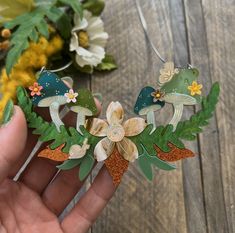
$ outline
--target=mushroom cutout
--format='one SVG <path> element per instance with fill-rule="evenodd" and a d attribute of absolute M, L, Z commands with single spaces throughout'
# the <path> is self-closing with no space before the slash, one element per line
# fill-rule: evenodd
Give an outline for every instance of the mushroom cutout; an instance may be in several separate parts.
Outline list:
<path fill-rule="evenodd" d="M 50 115 L 52 120 L 56 127 L 59 132 L 60 130 L 60 126 L 64 124 L 63 123 L 60 118 L 59 115 L 59 107 L 66 104 L 66 97 L 63 95 L 69 91 L 69 87 L 67 87 L 63 81 L 54 73 L 52 73 L 48 71 L 43 71 L 40 75 L 37 81 L 38 85 L 42 87 L 41 93 L 39 95 L 35 95 L 32 97 L 32 101 L 35 106 L 42 107 L 49 107 Z"/>
<path fill-rule="evenodd" d="M 72 102 L 68 105 L 70 106 L 70 110 L 76 113 L 77 113 L 77 120 L 76 127 L 77 131 L 81 133 L 80 128 L 80 126 L 85 125 L 86 117 L 89 116 L 93 116 L 97 114 L 98 112 L 94 99 L 93 95 L 92 94 L 89 90 L 85 89 L 81 89 L 79 90 L 78 91 L 78 96 L 75 103 Z"/>
<path fill-rule="evenodd" d="M 152 94 L 157 91 L 152 87 L 148 86 L 146 87 L 145 87 L 141 90 L 136 102 L 134 109 L 134 112 L 138 115 L 147 115 L 147 122 L 148 124 L 152 124 L 153 126 L 152 133 L 156 128 L 156 124 L 154 112 L 162 108 L 165 104 L 165 102 L 160 100 L 155 101 L 153 96 Z"/>
<path fill-rule="evenodd" d="M 191 69 L 183 69 L 178 72 L 180 73 L 175 74 L 171 80 L 163 85 L 161 89 L 165 94 L 163 98 L 167 103 L 169 103 L 173 104 L 174 109 L 174 113 L 172 118 L 169 124 L 172 124 L 175 130 L 177 125 L 180 120 L 182 116 L 183 110 L 183 106 L 186 105 L 194 105 L 201 102 L 201 95 L 191 95 L 190 91 L 189 90 L 190 85 L 197 80 L 199 74 L 198 70 L 194 68 L 189 68 Z M 203 86 L 199 85 L 197 85 L 201 88 Z"/>

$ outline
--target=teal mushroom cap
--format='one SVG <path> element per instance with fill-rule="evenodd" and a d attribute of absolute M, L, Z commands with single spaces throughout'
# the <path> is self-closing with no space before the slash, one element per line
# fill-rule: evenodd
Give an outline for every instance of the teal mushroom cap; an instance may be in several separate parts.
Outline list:
<path fill-rule="evenodd" d="M 43 88 L 40 95 L 34 95 L 32 99 L 33 104 L 39 107 L 49 107 L 50 115 L 52 120 L 56 127 L 59 132 L 60 130 L 60 126 L 64 124 L 63 123 L 60 118 L 59 113 L 59 108 L 61 105 L 65 105 L 67 102 L 67 98 L 63 95 L 65 95 L 65 93 L 69 92 L 69 87 L 67 87 L 63 81 L 54 73 L 47 71 L 43 71 L 40 75 L 37 81 L 39 85 L 43 87 Z"/>
<path fill-rule="evenodd" d="M 48 107 L 54 102 L 56 102 L 62 105 L 66 104 L 66 97 L 63 95 L 69 91 L 69 89 L 65 84 L 55 73 L 52 73 L 48 71 L 43 71 L 40 75 L 37 81 L 39 85 L 43 87 L 42 92 L 41 90 L 41 95 L 35 95 L 32 99 L 33 104 L 40 107 Z"/>
<path fill-rule="evenodd" d="M 147 86 L 141 90 L 139 94 L 136 102 L 134 108 L 134 112 L 138 115 L 147 115 L 147 113 L 151 111 L 155 111 L 161 109 L 165 104 L 165 102 L 163 101 L 157 100 L 159 101 L 154 102 L 153 97 L 151 94 L 156 91 L 153 87 Z"/>

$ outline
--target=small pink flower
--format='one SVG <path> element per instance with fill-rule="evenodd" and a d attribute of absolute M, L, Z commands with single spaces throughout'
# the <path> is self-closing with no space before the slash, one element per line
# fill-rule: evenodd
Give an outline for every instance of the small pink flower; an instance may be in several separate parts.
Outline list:
<path fill-rule="evenodd" d="M 41 86 L 36 82 L 35 81 L 33 85 L 29 87 L 29 89 L 31 92 L 31 96 L 37 95 L 38 96 L 42 95 L 41 94 L 41 90 L 44 88 Z"/>
<path fill-rule="evenodd" d="M 74 104 L 76 102 L 76 98 L 78 95 L 78 93 L 74 92 L 73 89 L 70 89 L 69 92 L 64 94 L 64 95 L 67 99 L 67 103 L 73 102 Z"/>

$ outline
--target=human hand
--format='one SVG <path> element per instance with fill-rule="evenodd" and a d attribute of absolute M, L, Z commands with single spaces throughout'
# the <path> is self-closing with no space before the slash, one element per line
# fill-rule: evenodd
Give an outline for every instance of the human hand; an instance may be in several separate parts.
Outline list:
<path fill-rule="evenodd" d="M 55 163 L 47 159 L 40 158 L 36 156 L 32 160 L 16 182 L 13 179 L 27 158 L 37 141 L 37 137 L 29 131 L 27 134 L 27 127 L 24 115 L 22 111 L 19 107 L 15 106 L 14 114 L 9 123 L 0 128 L 0 232 L 15 233 L 15 232 L 30 233 L 35 233 L 39 232 L 48 233 L 82 233 L 88 230 L 106 205 L 115 192 L 115 187 L 113 184 L 112 179 L 104 165 L 88 190 L 82 197 L 68 215 L 60 222 L 58 217 L 72 199 L 83 185 L 79 180 L 77 176 L 78 168 L 68 171 L 61 171 L 56 175 L 58 170 Z"/>

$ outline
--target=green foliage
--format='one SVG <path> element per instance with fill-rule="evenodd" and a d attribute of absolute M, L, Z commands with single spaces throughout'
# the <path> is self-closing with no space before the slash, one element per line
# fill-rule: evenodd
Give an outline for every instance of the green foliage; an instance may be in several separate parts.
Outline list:
<path fill-rule="evenodd" d="M 173 125 L 161 126 L 157 127 L 155 131 L 151 133 L 153 127 L 152 125 L 148 125 L 141 134 L 133 137 L 129 137 L 137 146 L 140 155 L 139 162 L 140 167 L 143 172 L 148 179 L 151 179 L 153 172 L 149 171 L 151 163 L 157 166 L 162 169 L 159 165 L 161 161 L 157 160 L 154 161 L 150 160 L 150 156 L 156 157 L 157 152 L 154 147 L 156 144 L 163 152 L 169 152 L 170 148 L 168 147 L 168 143 L 172 143 L 179 148 L 184 148 L 183 140 L 192 140 L 196 139 L 196 135 L 202 131 L 202 127 L 208 125 L 208 120 L 212 117 L 215 110 L 216 105 L 218 101 L 219 93 L 220 88 L 218 83 L 214 83 L 212 87 L 208 96 L 203 98 L 202 103 L 202 109 L 195 114 L 188 120 L 180 122 L 177 127 L 175 131 L 173 131 Z M 145 164 L 148 159 L 149 163 Z"/>
<path fill-rule="evenodd" d="M 171 165 L 159 159 L 155 154 L 151 155 L 147 152 L 143 145 L 142 146 L 142 150 L 143 150 L 142 154 L 138 157 L 139 166 L 141 170 L 148 180 L 152 180 L 153 176 L 152 167 L 152 165 L 158 167 L 159 169 L 166 170 L 171 170 L 175 169 L 175 166 L 173 165 Z"/>
<path fill-rule="evenodd" d="M 113 56 L 106 54 L 105 57 L 99 65 L 95 67 L 95 70 L 102 71 L 109 71 L 113 70 L 117 68 L 117 65 L 113 57 Z"/>
<path fill-rule="evenodd" d="M 82 4 L 84 9 L 88 10 L 89 11 L 94 15 L 97 16 L 101 15 L 102 11 L 103 12 L 105 5 L 104 0 L 84 0 Z"/>
<path fill-rule="evenodd" d="M 95 162 L 95 160 L 93 156 L 89 155 L 88 155 L 86 156 L 85 156 L 80 166 L 79 171 L 79 178 L 80 180 L 84 180 L 90 172 L 92 169 Z"/>
<path fill-rule="evenodd" d="M 199 111 L 188 120 L 179 123 L 174 133 L 174 137 L 179 138 L 186 140 L 192 140 L 196 139 L 196 135 L 201 132 L 202 132 L 202 127 L 208 125 L 208 121 L 213 115 L 214 110 L 215 112 L 216 103 L 217 105 L 220 89 L 219 85 L 218 83 L 214 83 L 208 96 L 207 97 L 203 97 L 202 102 L 202 109 Z"/>
<path fill-rule="evenodd" d="M 23 51 L 29 47 L 29 41 L 37 42 L 40 34 L 41 35 L 47 38 L 49 37 L 49 32 L 48 28 L 47 19 L 51 20 L 54 23 L 58 24 L 58 28 L 64 38 L 69 38 L 69 32 L 67 31 L 71 29 L 71 21 L 68 17 L 65 11 L 61 9 L 56 7 L 56 5 L 58 2 L 69 6 L 77 13 L 82 17 L 83 13 L 83 9 L 80 1 L 74 0 L 60 0 L 56 1 L 50 1 L 45 4 L 41 3 L 32 11 L 21 15 L 9 22 L 5 23 L 5 28 L 12 29 L 17 28 L 13 34 L 11 40 L 11 48 L 7 55 L 6 62 L 6 70 L 8 75 L 10 74 L 11 70 L 18 60 Z"/>
<path fill-rule="evenodd" d="M 208 120 L 212 117 L 218 100 L 219 92 L 219 84 L 215 83 L 212 87 L 208 96 L 203 98 L 202 104 L 202 108 L 188 120 L 180 122 L 174 132 L 172 125 L 162 126 L 158 127 L 151 133 L 153 127 L 152 125 L 148 125 L 141 134 L 129 138 L 134 142 L 137 147 L 139 154 L 138 160 L 140 168 L 146 177 L 151 180 L 153 176 L 152 170 L 152 166 L 154 166 L 164 170 L 170 170 L 175 169 L 175 166 L 163 161 L 156 156 L 157 153 L 154 147 L 155 145 L 165 152 L 169 152 L 170 148 L 168 147 L 168 143 L 171 143 L 180 148 L 184 148 L 183 140 L 191 140 L 195 139 L 197 134 L 202 131 L 202 127 L 208 124 Z M 68 160 L 58 167 L 63 170 L 68 170 L 80 165 L 79 176 L 81 180 L 87 176 L 93 167 L 95 161 L 92 155 L 97 144 L 103 137 L 96 137 L 92 135 L 82 126 L 81 128 L 81 134 L 74 128 L 71 127 L 67 129 L 64 125 L 60 127 L 61 132 L 58 132 L 54 124 L 45 121 L 33 111 L 33 105 L 24 88 L 18 87 L 17 91 L 18 103 L 23 110 L 25 114 L 29 127 L 35 129 L 32 133 L 40 135 L 39 140 L 46 142 L 52 141 L 49 148 L 54 149 L 63 144 L 65 145 L 62 151 L 68 153 L 71 146 L 75 144 L 82 145 L 84 141 L 87 137 L 90 147 L 85 156 L 80 159 Z"/>
<path fill-rule="evenodd" d="M 68 153 L 71 146 L 75 144 L 82 146 L 84 140 L 88 138 L 88 144 L 91 146 L 88 150 L 86 155 L 82 158 L 78 160 L 76 159 L 66 161 L 58 167 L 63 170 L 67 170 L 77 166 L 84 163 L 87 169 L 83 168 L 79 177 L 85 177 L 88 170 L 91 159 L 86 157 L 92 157 L 94 149 L 97 144 L 103 137 L 98 137 L 91 135 L 82 125 L 80 129 L 82 133 L 81 135 L 76 129 L 71 127 L 67 128 L 65 126 L 61 126 L 60 129 L 61 132 L 58 132 L 54 124 L 45 121 L 33 111 L 33 105 L 31 100 L 28 96 L 24 88 L 18 86 L 17 90 L 17 94 L 18 104 L 22 109 L 26 117 L 28 123 L 28 127 L 34 129 L 33 134 L 40 135 L 39 140 L 43 142 L 51 142 L 50 146 L 51 150 L 56 148 L 63 144 L 65 144 L 62 150 L 64 153 Z"/>
<path fill-rule="evenodd" d="M 83 9 L 82 5 L 79 0 L 57 0 L 63 4 L 70 6 L 73 10 L 74 12 L 80 15 L 80 18 L 83 18 Z"/>
<path fill-rule="evenodd" d="M 81 163 L 83 159 L 81 158 L 79 159 L 70 159 L 66 161 L 62 164 L 57 166 L 57 168 L 58 168 L 62 170 L 68 170 L 72 169 L 81 164 Z"/>
<path fill-rule="evenodd" d="M 8 101 L 3 111 L 3 115 L 1 120 L 0 118 L 0 126 L 8 123 L 10 120 L 13 114 L 14 110 L 14 104 L 12 100 L 11 99 L 9 100 Z"/>

